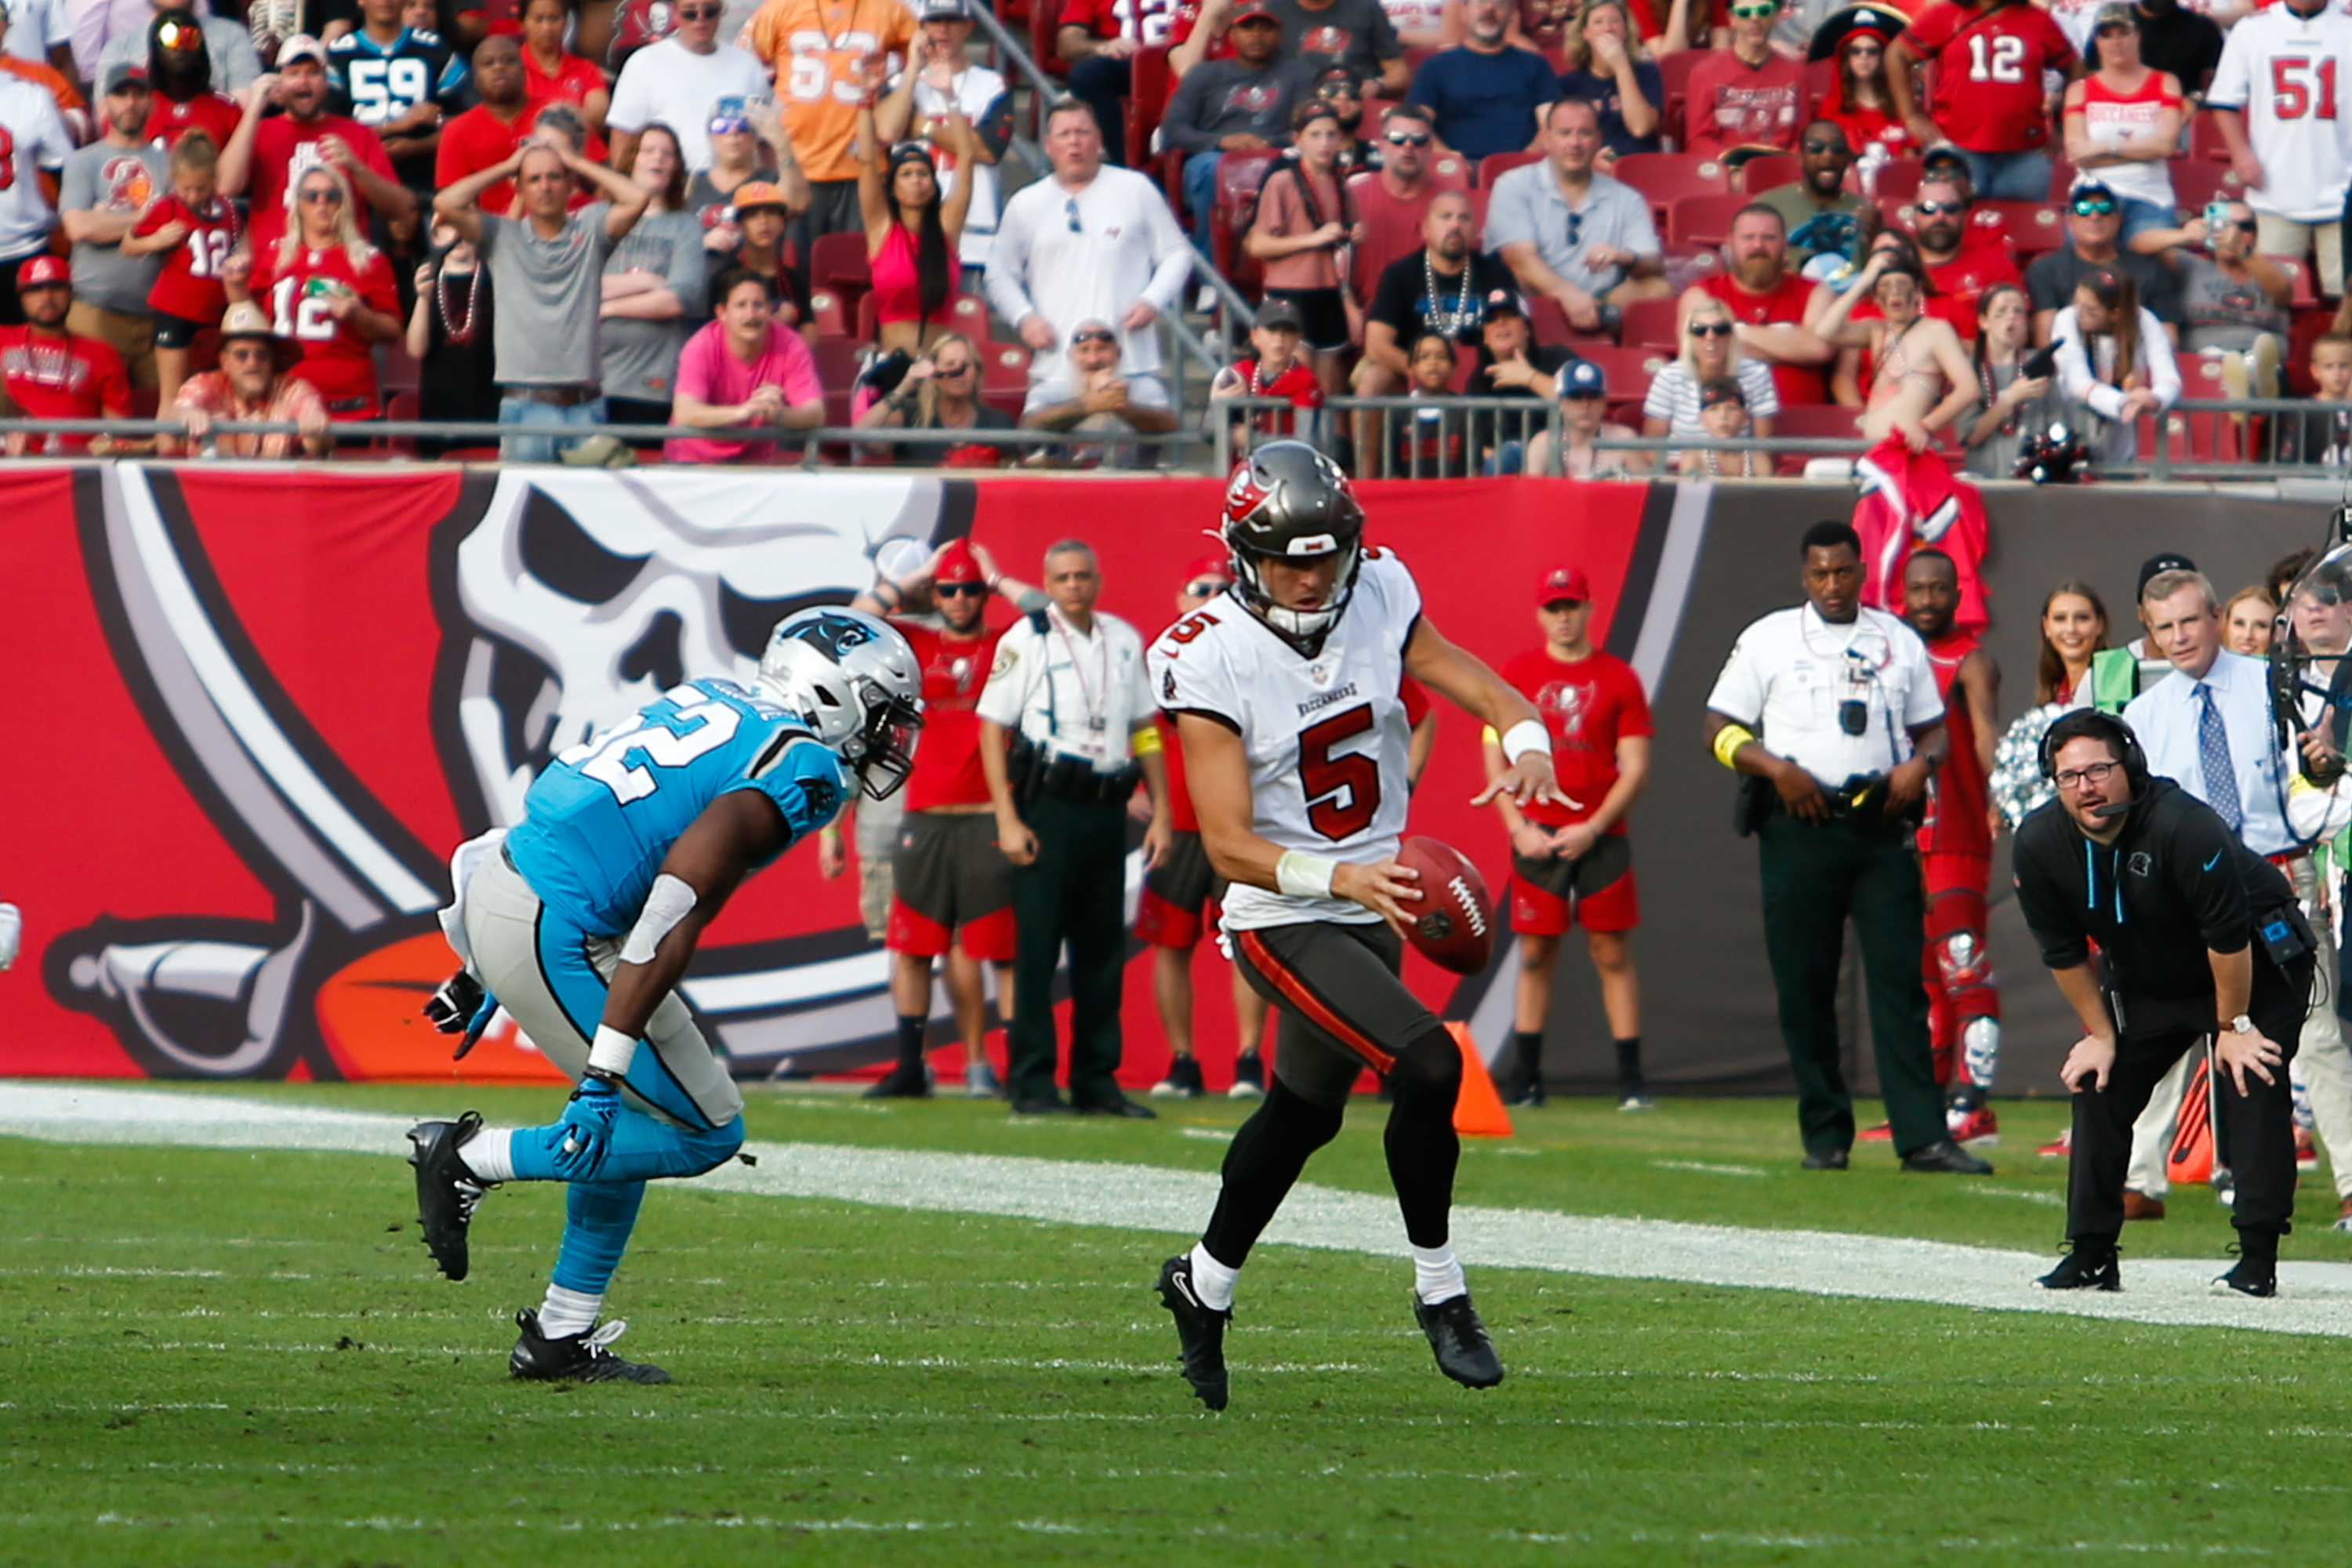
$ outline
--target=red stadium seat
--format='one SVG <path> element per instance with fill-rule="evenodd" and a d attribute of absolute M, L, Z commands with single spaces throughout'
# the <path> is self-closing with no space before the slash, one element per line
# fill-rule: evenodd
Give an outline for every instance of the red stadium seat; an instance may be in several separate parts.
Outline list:
<path fill-rule="evenodd" d="M 1680 147 L 1685 140 L 1684 121 L 1689 77 L 1698 63 L 1711 55 L 1711 50 L 1700 47 L 1677 51 L 1656 60 L 1660 74 L 1663 97 L 1661 132 L 1675 146 Z"/>
<path fill-rule="evenodd" d="M 1867 449 L 1859 432 L 1862 409 L 1836 405 L 1786 405 L 1773 420 L 1772 436 L 1797 438 L 1853 438 L 1852 456 L 1859 457 Z M 1812 458 L 1843 454 L 1801 454 L 1783 455 L 1778 461 L 1779 471 L 1785 476 L 1801 475 Z"/>
<path fill-rule="evenodd" d="M 2066 231 L 2058 209 L 2048 204 L 2010 201 L 1986 201 L 1974 204 L 1974 210 L 1990 210 L 2002 215 L 2008 225 L 2011 242 L 2021 258 L 2063 247 L 2066 243 Z"/>
<path fill-rule="evenodd" d="M 820 337 L 845 338 L 850 336 L 849 324 L 841 297 L 829 289 L 816 288 L 812 289 L 810 297 L 811 321 Z"/>
<path fill-rule="evenodd" d="M 854 386 L 866 346 L 854 339 L 826 338 L 819 341 L 812 347 L 820 382 L 828 395 L 838 393 L 845 396 Z"/>
<path fill-rule="evenodd" d="M 977 344 L 988 342 L 990 335 L 990 320 L 988 308 L 984 300 L 975 296 L 958 294 L 951 299 L 949 307 L 949 321 L 953 330 L 965 335 Z"/>
<path fill-rule="evenodd" d="M 2246 443 L 2243 437 L 2246 416 L 2174 413 L 2172 418 L 2187 422 L 2189 453 L 2198 461 L 2238 461 Z M 2221 379 L 2219 358 L 2184 353 L 2177 356 L 2183 384 L 2183 400 L 2218 400 L 2231 395 Z"/>
<path fill-rule="evenodd" d="M 1612 176 L 1640 192 L 1656 212 L 1664 212 L 1675 201 L 1686 196 L 1727 194 L 1731 188 L 1729 170 L 1713 157 L 1680 153 L 1633 153 L 1618 159 Z"/>
<path fill-rule="evenodd" d="M 1279 154 L 1269 150 L 1224 153 L 1220 157 L 1216 176 L 1216 206 L 1211 227 L 1212 255 L 1216 269 L 1251 298 L 1255 299 L 1262 284 L 1263 268 L 1255 258 L 1248 257 L 1241 243 L 1243 226 L 1251 218 L 1257 192 Z"/>
<path fill-rule="evenodd" d="M 2294 289 L 2288 308 L 2298 310 L 2317 305 L 2318 300 L 2309 259 L 2272 257 L 2272 260 L 2288 274 Z"/>
<path fill-rule="evenodd" d="M 1541 161 L 1543 153 L 1522 150 L 1491 154 L 1478 161 L 1476 168 L 1476 183 L 1480 188 L 1491 189 L 1496 178 L 1514 168 Z"/>
<path fill-rule="evenodd" d="M 1768 153 L 1752 157 L 1741 165 L 1738 173 L 1740 191 L 1753 195 L 1797 182 L 1802 175 L 1801 159 L 1791 153 Z"/>
<path fill-rule="evenodd" d="M 1432 181 L 1439 189 L 1467 190 L 1473 185 L 1473 169 L 1462 156 L 1449 152 L 1436 154 L 1430 162 L 1429 168 Z"/>
<path fill-rule="evenodd" d="M 1818 106 L 1825 100 L 1837 82 L 1838 64 L 1834 58 L 1808 61 L 1805 71 L 1804 91 L 1806 103 Z"/>
<path fill-rule="evenodd" d="M 2291 395 L 2309 397 L 2318 390 L 2309 372 L 2310 345 L 2318 337 L 2333 330 L 2334 310 L 2315 305 L 2294 310 L 2291 317 L 2283 378 Z"/>
<path fill-rule="evenodd" d="M 1067 65 L 1059 58 L 1055 42 L 1060 22 L 1061 0 L 1029 0 L 1029 43 L 1032 56 L 1036 64 L 1050 75 L 1057 78 L 1067 75 Z"/>
<path fill-rule="evenodd" d="M 2191 216 L 2200 216 L 2205 205 L 2214 199 L 2242 200 L 2244 193 L 2242 182 L 2230 165 L 2205 161 L 2179 159 L 2168 166 L 2177 207 Z"/>
<path fill-rule="evenodd" d="M 1142 166 L 1175 83 L 1168 67 L 1168 46 L 1153 45 L 1140 48 L 1131 60 L 1131 89 L 1125 102 L 1125 143 L 1131 165 Z"/>
<path fill-rule="evenodd" d="M 1674 202 L 1670 211 L 1668 236 L 1678 243 L 1693 245 L 1721 245 L 1727 237 L 1733 216 L 1748 203 L 1748 197 L 1738 195 L 1687 195 Z"/>
<path fill-rule="evenodd" d="M 2189 131 L 2189 157 L 2194 160 L 2227 163 L 2231 160 L 2228 148 L 2221 134 L 2215 114 L 2210 110 L 2201 110 L 2191 117 Z"/>
<path fill-rule="evenodd" d="M 1621 343 L 1628 347 L 1662 348 L 1671 353 L 1678 350 L 1678 301 L 1671 298 L 1635 300 L 1623 305 L 1619 337 Z"/>
<path fill-rule="evenodd" d="M 1018 420 L 1025 403 L 1028 385 L 1029 350 L 1020 344 L 987 343 L 982 346 L 982 401 Z"/>
<path fill-rule="evenodd" d="M 1874 199 L 1882 203 L 1892 199 L 1899 203 L 1909 201 L 1915 194 L 1924 172 L 1922 162 L 1916 158 L 1898 158 L 1881 165 L 1874 177 L 1873 185 Z"/>
<path fill-rule="evenodd" d="M 810 270 L 812 287 L 831 288 L 844 297 L 845 303 L 871 288 L 871 271 L 864 232 L 826 234 L 816 237 L 811 247 Z"/>
<path fill-rule="evenodd" d="M 2052 159 L 2051 179 L 2048 188 L 2048 199 L 2054 203 L 2063 203 L 2068 199 L 2078 173 L 2074 166 L 2062 155 L 2053 155 Z"/>
<path fill-rule="evenodd" d="M 1601 344 L 1590 345 L 1579 343 L 1575 348 L 1580 356 L 1596 364 L 1605 376 L 1608 397 L 1613 403 L 1622 400 L 1638 404 L 1645 395 L 1654 375 L 1675 357 L 1672 352 L 1648 347 L 1613 347 Z"/>

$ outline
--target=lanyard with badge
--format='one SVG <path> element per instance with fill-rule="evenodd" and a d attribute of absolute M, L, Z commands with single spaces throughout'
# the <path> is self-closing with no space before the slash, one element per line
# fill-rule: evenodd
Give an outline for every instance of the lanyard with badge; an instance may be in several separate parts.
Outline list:
<path fill-rule="evenodd" d="M 1868 732 L 1870 696 L 1875 691 L 1885 700 L 1878 674 L 1893 661 L 1893 645 L 1884 635 L 1858 621 L 1852 635 L 1840 650 L 1842 698 L 1836 705 L 1839 731 L 1851 738 L 1861 738 Z M 1828 657 L 1816 642 L 1811 620 L 1801 617 L 1800 629 L 1809 658 L 1824 663 Z M 1895 760 L 1894 720 L 1888 706 L 1890 760 Z M 1866 640 L 1876 643 L 1876 655 L 1856 644 Z M 1808 614 L 1817 619 L 1818 613 L 1808 606 Z"/>
<path fill-rule="evenodd" d="M 1071 742 L 1076 752 L 1091 761 L 1098 762 L 1108 755 L 1108 720 L 1105 711 L 1110 681 L 1108 636 L 1098 625 L 1094 633 L 1099 657 L 1100 685 L 1089 689 L 1078 647 L 1073 642 L 1066 621 L 1057 611 L 1050 617 L 1064 647 L 1086 711 L 1085 731 Z"/>

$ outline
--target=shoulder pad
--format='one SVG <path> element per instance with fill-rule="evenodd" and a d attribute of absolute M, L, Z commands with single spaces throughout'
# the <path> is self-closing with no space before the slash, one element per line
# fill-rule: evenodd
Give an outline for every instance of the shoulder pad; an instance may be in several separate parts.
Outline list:
<path fill-rule="evenodd" d="M 1050 623 L 1046 610 L 1043 607 L 1028 613 L 1025 617 L 1033 631 L 1041 636 L 1050 630 Z"/>

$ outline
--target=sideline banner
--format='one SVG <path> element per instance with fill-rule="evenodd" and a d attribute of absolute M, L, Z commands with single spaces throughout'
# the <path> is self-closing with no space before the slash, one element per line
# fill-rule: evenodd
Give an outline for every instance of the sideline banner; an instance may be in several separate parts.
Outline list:
<path fill-rule="evenodd" d="M 52 740 L 16 748 L 0 854 L 0 896 L 24 908 L 26 955 L 0 982 L 0 1075 L 552 1079 L 538 1055 L 504 1027 L 456 1068 L 416 1009 L 455 963 L 434 921 L 456 844 L 514 816 L 530 781 L 551 756 L 689 676 L 748 678 L 775 619 L 863 588 L 884 542 L 975 536 L 1015 575 L 1034 578 L 1046 545 L 1068 536 L 1095 544 L 1106 575 L 1102 605 L 1152 635 L 1171 617 L 1182 567 L 1210 546 L 1223 487 L 1213 479 L 931 477 L 711 469 L 483 471 L 130 465 L 9 468 L 0 479 L 15 611 L 1 632 L 17 701 Z M 1596 582 L 1596 638 L 1661 674 L 1705 509 L 1704 491 L 1514 479 L 1365 486 L 1373 538 L 1416 569 L 1434 624 L 1498 662 L 1532 638 L 1534 582 L 1553 561 L 1576 561 Z M 686 994 L 742 1076 L 849 1067 L 884 1054 L 892 1029 L 885 960 L 858 926 L 855 878 L 824 882 L 805 849 L 746 884 L 707 940 Z M 1463 846 L 1503 884 L 1499 828 L 1465 804 L 1481 781 L 1475 726 L 1447 709 L 1412 826 Z M 1149 955 L 1137 956 L 1127 985 L 1128 1080 L 1152 1082 L 1167 1060 L 1150 1002 Z M 1220 960 L 1199 959 L 1199 1035 L 1210 1061 L 1226 1059 L 1233 1032 Z M 1431 1003 L 1465 1016 L 1487 993 L 1412 959 L 1411 980 Z M 1649 610 L 1661 571 L 1677 587 Z"/>

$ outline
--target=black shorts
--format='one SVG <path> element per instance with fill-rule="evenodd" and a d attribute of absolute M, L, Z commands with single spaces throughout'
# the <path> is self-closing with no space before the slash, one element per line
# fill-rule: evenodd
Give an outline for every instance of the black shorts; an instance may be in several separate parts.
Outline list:
<path fill-rule="evenodd" d="M 1384 922 L 1348 923 L 1317 921 L 1232 932 L 1235 960 L 1250 984 L 1279 1010 L 1275 1075 L 1299 1096 L 1322 1106 L 1343 1105 L 1365 1068 L 1384 1076 L 1409 1044 L 1443 1026 L 1399 978 L 1403 939 Z"/>
<path fill-rule="evenodd" d="M 885 944 L 890 951 L 922 957 L 943 956 L 953 942 L 974 959 L 1010 963 L 1014 956 L 1015 927 L 1013 905 L 1013 866 L 997 845 L 995 817 L 990 813 L 952 814 L 919 811 L 906 813 L 891 861 L 893 886 Z"/>
<path fill-rule="evenodd" d="M 180 350 L 192 348 L 198 335 L 208 327 L 216 327 L 217 323 L 207 323 L 158 310 L 153 316 L 155 347 Z"/>
<path fill-rule="evenodd" d="M 1270 289 L 1265 290 L 1265 299 L 1286 300 L 1297 309 L 1302 321 L 1304 346 L 1316 353 L 1336 353 L 1345 351 L 1352 344 L 1341 293 L 1338 289 Z"/>
<path fill-rule="evenodd" d="M 1203 933 L 1203 917 L 1208 904 L 1221 899 L 1227 881 L 1214 871 L 1198 831 L 1176 830 L 1167 854 L 1146 873 L 1134 922 L 1134 933 L 1139 942 L 1186 951 L 1197 944 Z"/>

